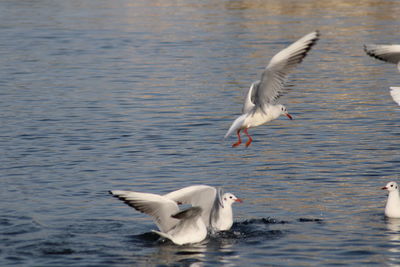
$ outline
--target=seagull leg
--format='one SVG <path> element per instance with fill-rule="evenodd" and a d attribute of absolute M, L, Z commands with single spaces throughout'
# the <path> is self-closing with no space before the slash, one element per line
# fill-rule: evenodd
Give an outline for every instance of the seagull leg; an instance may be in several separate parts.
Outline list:
<path fill-rule="evenodd" d="M 232 147 L 236 147 L 240 145 L 242 142 L 240 135 L 240 133 L 241 129 L 240 129 L 238 130 L 237 131 L 238 141 L 232 145 Z"/>
<path fill-rule="evenodd" d="M 247 131 L 247 128 L 245 128 L 244 132 L 248 138 L 248 140 L 245 145 L 246 145 L 247 148 L 251 143 L 253 140 Z"/>

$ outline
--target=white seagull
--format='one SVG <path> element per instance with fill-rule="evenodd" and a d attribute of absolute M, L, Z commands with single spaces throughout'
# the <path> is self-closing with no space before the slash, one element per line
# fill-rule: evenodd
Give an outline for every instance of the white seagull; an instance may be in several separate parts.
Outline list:
<path fill-rule="evenodd" d="M 399 105 L 400 105 L 400 87 L 390 87 L 390 93 L 394 101 Z"/>
<path fill-rule="evenodd" d="M 210 228 L 211 231 L 222 231 L 229 230 L 233 223 L 233 217 L 232 204 L 236 202 L 242 202 L 242 200 L 231 193 L 223 193 L 222 189 L 204 185 L 195 185 L 179 189 L 163 196 L 180 204 L 189 204 L 193 206 L 198 206 L 203 209 L 202 218 L 206 226 Z"/>
<path fill-rule="evenodd" d="M 242 115 L 237 118 L 232 124 L 224 137 L 226 138 L 236 131 L 239 140 L 231 146 L 235 147 L 241 144 L 240 130 L 243 130 L 247 137 L 246 148 L 252 143 L 252 137 L 248 134 L 247 129 L 259 126 L 276 119 L 281 115 L 285 115 L 290 119 L 292 119 L 285 106 L 277 103 L 278 98 L 287 90 L 284 86 L 287 77 L 291 70 L 299 64 L 303 60 L 307 53 L 315 44 L 319 38 L 319 32 L 315 31 L 306 35 L 278 53 L 273 57 L 263 72 L 259 81 L 253 82 L 246 94 L 242 110 Z"/>
<path fill-rule="evenodd" d="M 201 242 L 207 237 L 207 228 L 201 216 L 202 212 L 202 207 L 192 207 L 180 212 L 177 202 L 165 197 L 156 194 L 135 192 L 129 191 L 114 190 L 109 192 L 132 207 L 141 212 L 152 216 L 160 231 L 153 231 L 161 236 L 170 240 L 177 245 L 181 245 Z"/>
<path fill-rule="evenodd" d="M 392 182 L 387 183 L 387 185 L 381 189 L 386 190 L 389 192 L 387 202 L 385 208 L 385 216 L 391 218 L 400 218 L 400 200 L 399 189 L 397 183 L 392 181 Z"/>
<path fill-rule="evenodd" d="M 367 44 L 369 45 L 364 45 L 364 49 L 366 53 L 370 56 L 383 61 L 391 63 L 396 64 L 399 71 L 400 71 L 400 45 L 385 45 Z M 394 101 L 399 105 L 400 105 L 400 87 L 390 87 L 391 90 L 390 93 Z"/>

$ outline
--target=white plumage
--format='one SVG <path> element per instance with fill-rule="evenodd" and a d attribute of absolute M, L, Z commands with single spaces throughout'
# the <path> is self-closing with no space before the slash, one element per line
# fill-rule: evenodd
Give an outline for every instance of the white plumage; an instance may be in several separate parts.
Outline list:
<path fill-rule="evenodd" d="M 181 245 L 191 243 L 197 243 L 203 241 L 207 235 L 207 229 L 201 217 L 202 211 L 201 207 L 192 207 L 186 210 L 180 211 L 177 203 L 174 201 L 163 196 L 155 194 L 128 191 L 114 190 L 109 192 L 132 207 L 141 212 L 152 216 L 160 231 L 153 231 L 161 236 L 169 239 L 177 245 Z"/>
<path fill-rule="evenodd" d="M 236 202 L 241 202 L 243 201 L 231 193 L 223 193 L 222 189 L 204 185 L 195 185 L 180 189 L 164 195 L 164 197 L 168 198 L 178 203 L 185 204 L 189 204 L 193 206 L 200 206 L 203 210 L 202 219 L 207 227 L 214 231 L 218 231 L 229 230 L 233 223 L 233 217 L 232 204 Z"/>
<path fill-rule="evenodd" d="M 364 49 L 366 53 L 370 56 L 383 61 L 391 63 L 396 64 L 399 71 L 400 71 L 400 45 L 385 45 L 367 44 L 369 45 L 364 45 Z M 390 87 L 390 93 L 394 101 L 399 105 L 400 105 L 400 87 Z"/>
<path fill-rule="evenodd" d="M 388 197 L 385 208 L 385 216 L 391 218 L 400 218 L 400 198 L 398 185 L 397 183 L 392 181 L 392 182 L 387 183 L 387 185 L 381 189 L 389 191 L 388 192 Z"/>
<path fill-rule="evenodd" d="M 242 129 L 249 139 L 246 143 L 246 147 L 250 145 L 252 140 L 246 129 L 256 127 L 278 118 L 281 115 L 285 115 L 292 120 L 285 106 L 277 103 L 279 97 L 287 91 L 284 85 L 289 73 L 303 60 L 307 53 L 315 44 L 319 38 L 319 32 L 315 31 L 306 35 L 297 41 L 281 51 L 274 56 L 269 63 L 262 74 L 260 80 L 252 83 L 246 94 L 242 110 L 242 115 L 237 118 L 226 133 L 225 138 L 236 132 L 238 137 L 238 141 L 232 145 L 235 147 L 241 144 L 240 132 Z"/>

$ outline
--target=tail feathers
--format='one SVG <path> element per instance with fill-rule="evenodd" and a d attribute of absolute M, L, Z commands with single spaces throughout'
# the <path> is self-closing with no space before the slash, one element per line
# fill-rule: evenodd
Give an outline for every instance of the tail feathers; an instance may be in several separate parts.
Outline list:
<path fill-rule="evenodd" d="M 161 232 L 154 230 L 151 231 L 159 235 L 164 238 L 171 240 L 172 240 L 172 238 L 169 234 Z"/>
<path fill-rule="evenodd" d="M 232 124 L 227 132 L 224 137 L 224 139 L 228 137 L 234 132 L 244 127 L 243 126 L 243 125 L 246 118 L 247 114 L 243 114 L 237 118 Z"/>

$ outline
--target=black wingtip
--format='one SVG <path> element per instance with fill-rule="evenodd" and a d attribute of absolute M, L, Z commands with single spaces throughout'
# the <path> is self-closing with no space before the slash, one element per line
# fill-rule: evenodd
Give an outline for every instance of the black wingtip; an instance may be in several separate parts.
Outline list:
<path fill-rule="evenodd" d="M 310 40 L 307 46 L 303 52 L 300 56 L 300 61 L 299 59 L 298 64 L 302 62 L 308 53 L 315 44 L 316 44 L 320 37 L 320 32 L 319 30 L 315 30 L 316 35 L 315 38 L 310 39 Z"/>
<path fill-rule="evenodd" d="M 373 58 L 386 62 L 388 62 L 387 60 L 381 57 L 374 52 L 374 50 L 368 50 L 367 46 L 365 43 L 363 46 L 365 53 Z"/>

